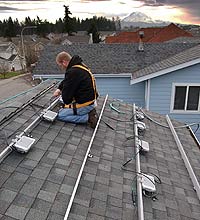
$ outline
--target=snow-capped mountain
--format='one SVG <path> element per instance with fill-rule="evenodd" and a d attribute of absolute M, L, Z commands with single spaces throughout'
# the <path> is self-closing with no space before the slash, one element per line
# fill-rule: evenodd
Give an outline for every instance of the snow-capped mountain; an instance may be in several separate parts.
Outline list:
<path fill-rule="evenodd" d="M 154 20 L 150 17 L 143 13 L 139 12 L 134 12 L 132 13 L 123 19 L 121 21 L 121 26 L 122 28 L 127 27 L 133 26 L 134 27 L 142 27 L 159 26 L 164 26 L 169 24 L 171 22 L 166 22 L 159 20 Z"/>

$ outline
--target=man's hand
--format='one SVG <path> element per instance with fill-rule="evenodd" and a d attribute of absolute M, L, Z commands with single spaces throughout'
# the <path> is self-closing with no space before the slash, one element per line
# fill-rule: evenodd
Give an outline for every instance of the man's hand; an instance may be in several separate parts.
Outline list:
<path fill-rule="evenodd" d="M 54 93 L 53 92 L 53 97 L 56 97 L 61 95 L 61 90 L 60 89 L 56 89 Z"/>

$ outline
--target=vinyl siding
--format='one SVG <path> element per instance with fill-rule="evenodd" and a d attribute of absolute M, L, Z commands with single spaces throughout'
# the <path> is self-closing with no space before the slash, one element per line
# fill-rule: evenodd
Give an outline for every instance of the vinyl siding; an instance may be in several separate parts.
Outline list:
<path fill-rule="evenodd" d="M 144 95 L 145 91 L 144 82 L 133 85 L 130 85 L 130 80 L 132 80 L 128 77 L 100 77 L 96 76 L 96 78 L 97 88 L 100 94 L 100 95 L 104 95 L 108 94 L 111 97 L 122 100 L 127 103 L 134 103 L 139 106 L 144 106 Z"/>
<path fill-rule="evenodd" d="M 183 122 L 187 123 L 200 122 L 200 112 L 198 113 L 170 113 L 171 99 L 172 93 L 173 83 L 199 83 L 200 85 L 200 64 L 197 64 L 190 67 L 185 68 L 181 70 L 175 71 L 171 73 L 158 77 L 151 79 L 150 97 L 150 101 L 149 110 L 152 111 L 160 113 L 164 115 L 169 114 L 170 117 Z M 198 131 L 198 137 L 200 140 L 200 134 Z M 194 125 L 193 130 L 196 130 L 196 127 Z"/>

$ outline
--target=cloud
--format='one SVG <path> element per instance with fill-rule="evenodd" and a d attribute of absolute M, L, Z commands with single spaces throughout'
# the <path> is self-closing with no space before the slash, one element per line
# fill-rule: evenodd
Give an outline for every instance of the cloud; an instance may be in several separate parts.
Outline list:
<path fill-rule="evenodd" d="M 132 0 L 134 1 L 138 1 L 142 3 L 143 3 L 141 7 L 145 6 L 154 7 L 158 7 L 163 6 L 173 8 L 177 8 L 181 9 L 184 13 L 185 14 L 184 17 L 193 21 L 196 23 L 200 23 L 200 9 L 199 11 L 200 5 L 200 0 Z"/>
<path fill-rule="evenodd" d="M 13 7 L 1 6 L 0 7 L 0 11 L 27 11 L 25 9 L 21 9 Z"/>

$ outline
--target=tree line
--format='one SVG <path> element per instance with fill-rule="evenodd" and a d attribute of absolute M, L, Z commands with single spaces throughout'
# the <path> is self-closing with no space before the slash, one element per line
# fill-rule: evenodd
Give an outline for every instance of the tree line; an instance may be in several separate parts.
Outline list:
<path fill-rule="evenodd" d="M 10 38 L 15 37 L 20 34 L 24 26 L 37 26 L 36 30 L 31 29 L 27 29 L 25 34 L 30 34 L 35 33 L 40 36 L 43 37 L 50 33 L 68 33 L 69 35 L 73 35 L 78 31 L 86 31 L 93 34 L 93 41 L 97 43 L 98 43 L 99 37 L 99 31 L 115 31 L 116 29 L 116 22 L 120 23 L 118 19 L 115 20 L 114 17 L 112 20 L 108 19 L 105 17 L 99 17 L 95 16 L 92 18 L 88 18 L 80 20 L 80 19 L 75 17 L 71 17 L 72 13 L 70 12 L 69 7 L 64 5 L 65 12 L 64 15 L 64 19 L 60 18 L 54 23 L 52 23 L 46 20 L 47 19 L 43 20 L 38 17 L 36 18 L 38 19 L 31 19 L 29 16 L 25 18 L 25 20 L 21 22 L 18 21 L 18 19 L 13 20 L 11 17 L 2 21 L 0 21 L 0 36 Z"/>

